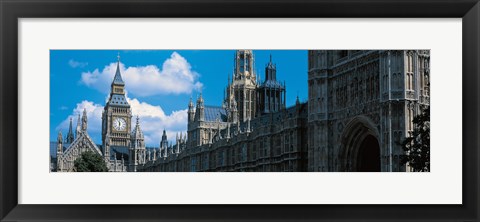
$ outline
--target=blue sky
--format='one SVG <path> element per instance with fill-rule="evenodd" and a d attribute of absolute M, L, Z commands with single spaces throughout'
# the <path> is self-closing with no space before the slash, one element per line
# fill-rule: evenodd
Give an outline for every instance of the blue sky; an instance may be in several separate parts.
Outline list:
<path fill-rule="evenodd" d="M 116 68 L 117 54 L 120 54 L 122 76 L 126 84 L 127 95 L 134 115 L 139 115 L 147 146 L 158 146 L 162 130 L 166 128 L 169 140 L 173 141 L 177 133 L 185 133 L 187 125 L 186 118 L 186 110 L 190 97 L 196 98 L 201 91 L 207 105 L 213 105 L 220 106 L 223 99 L 223 91 L 227 83 L 228 76 L 232 74 L 234 50 L 50 50 L 50 140 L 56 140 L 58 131 L 62 131 L 63 136 L 67 134 L 69 118 L 73 118 L 74 129 L 77 121 L 77 116 L 85 107 L 88 112 L 89 134 L 97 144 L 101 144 L 101 112 L 109 93 L 110 84 Z M 265 78 L 264 69 L 269 60 L 270 54 L 277 66 L 277 80 L 287 82 L 287 106 L 294 105 L 297 94 L 303 102 L 307 100 L 307 50 L 254 50 L 256 70 L 261 79 Z"/>

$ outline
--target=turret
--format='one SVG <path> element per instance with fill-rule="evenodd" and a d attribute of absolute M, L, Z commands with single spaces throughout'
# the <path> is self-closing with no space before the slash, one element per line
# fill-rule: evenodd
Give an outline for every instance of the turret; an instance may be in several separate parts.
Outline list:
<path fill-rule="evenodd" d="M 285 84 L 283 84 L 276 79 L 276 65 L 272 61 L 272 57 L 270 54 L 270 61 L 266 64 L 265 69 L 265 79 L 263 83 L 258 87 L 256 92 L 258 100 L 257 107 L 257 116 L 269 113 L 277 112 L 285 108 L 286 91 Z"/>
<path fill-rule="evenodd" d="M 256 97 L 255 93 L 257 89 L 257 85 L 256 74 L 254 66 L 254 55 L 252 50 L 237 50 L 235 54 L 234 62 L 234 75 L 232 83 L 228 87 L 227 98 L 228 106 L 231 112 L 233 112 L 232 106 L 235 99 L 236 103 L 236 107 L 238 112 L 238 122 L 246 122 L 250 118 L 254 118 L 256 114 L 257 105 L 256 101 L 257 95 Z M 234 115 L 231 113 L 230 118 L 234 119 L 236 115 Z"/>
<path fill-rule="evenodd" d="M 129 159 L 130 171 L 136 172 L 137 170 L 137 166 L 141 164 L 144 164 L 145 154 L 145 149 L 146 151 L 144 140 L 144 136 L 139 123 L 139 118 L 137 115 L 136 121 L 136 125 L 130 136 L 131 140 L 129 152 Z"/>
<path fill-rule="evenodd" d="M 181 140 L 182 139 L 180 134 L 180 137 L 179 138 L 179 136 L 177 132 L 176 138 L 175 151 L 173 152 L 178 153 L 180 152 L 180 148 Z"/>
<path fill-rule="evenodd" d="M 164 153 L 164 157 L 168 157 L 168 151 L 167 153 L 168 147 L 168 142 L 165 128 L 163 131 L 162 138 L 160 144 L 160 152 L 163 152 Z"/>
<path fill-rule="evenodd" d="M 72 128 L 72 118 L 70 118 L 69 130 L 66 138 L 66 143 L 70 144 L 71 143 L 74 141 L 74 136 Z"/>
<path fill-rule="evenodd" d="M 188 122 L 193 122 L 195 117 L 195 108 L 193 102 L 191 97 L 188 105 Z"/>
<path fill-rule="evenodd" d="M 268 64 L 266 65 L 265 70 L 265 80 L 271 80 L 276 81 L 276 65 L 272 63 L 272 55 L 270 55 L 270 60 Z"/>
<path fill-rule="evenodd" d="M 195 115 L 196 118 L 194 119 L 197 121 L 204 121 L 205 119 L 204 106 L 204 102 L 202 94 L 200 94 L 200 96 L 197 100 L 197 105 Z"/>
<path fill-rule="evenodd" d="M 78 114 L 78 117 L 76 129 L 76 137 L 80 137 L 79 136 L 81 132 L 81 121 L 80 114 Z"/>
<path fill-rule="evenodd" d="M 88 121 L 87 116 L 86 109 L 84 109 L 82 117 L 82 128 L 81 128 L 84 133 L 87 131 L 88 125 Z"/>
<path fill-rule="evenodd" d="M 63 137 L 61 131 L 59 131 L 57 138 L 57 170 L 58 172 L 62 171 L 63 165 L 62 166 L 63 160 L 62 162 L 63 152 Z"/>
<path fill-rule="evenodd" d="M 63 153 L 63 139 L 61 131 L 59 131 L 57 138 L 57 154 L 59 154 Z"/>
<path fill-rule="evenodd" d="M 254 82 L 256 78 L 254 70 L 254 58 L 252 50 L 237 50 L 235 56 L 234 78 L 237 80 L 240 79 L 252 79 Z"/>

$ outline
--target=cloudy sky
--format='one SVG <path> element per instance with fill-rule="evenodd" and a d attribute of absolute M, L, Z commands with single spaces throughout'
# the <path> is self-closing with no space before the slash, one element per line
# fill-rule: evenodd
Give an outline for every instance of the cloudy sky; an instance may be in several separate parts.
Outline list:
<path fill-rule="evenodd" d="M 132 114 L 140 117 L 141 128 L 144 132 L 147 146 L 159 146 L 162 130 L 166 129 L 169 140 L 173 142 L 177 133 L 186 133 L 187 125 L 187 107 L 190 97 L 196 98 L 201 91 L 207 105 L 220 106 L 223 98 L 223 91 L 227 83 L 228 76 L 232 74 L 234 50 L 74 50 L 50 50 L 50 140 L 55 141 L 59 130 L 65 136 L 68 130 L 69 118 L 73 118 L 74 129 L 79 115 L 86 108 L 88 116 L 88 130 L 89 134 L 97 144 L 101 144 L 101 114 L 109 94 L 110 87 L 116 68 L 117 54 L 120 53 L 120 66 L 122 77 L 126 83 L 128 101 L 132 109 Z M 298 94 L 301 100 L 307 100 L 307 52 L 303 50 L 254 50 L 255 58 L 255 66 L 261 79 L 265 78 L 264 69 L 271 53 L 273 62 L 277 64 L 277 79 L 281 81 L 285 80 L 287 85 L 287 106 L 293 105 Z"/>

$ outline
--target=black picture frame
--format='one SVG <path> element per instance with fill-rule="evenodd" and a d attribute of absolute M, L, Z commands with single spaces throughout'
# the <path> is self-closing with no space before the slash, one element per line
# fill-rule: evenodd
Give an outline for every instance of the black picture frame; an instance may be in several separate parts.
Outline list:
<path fill-rule="evenodd" d="M 281 221 L 373 221 L 479 221 L 479 173 L 478 130 L 479 45 L 480 6 L 477 0 L 298 0 L 196 0 L 145 0 L 141 1 L 129 0 L 112 1 L 106 0 L 37 0 L 0 0 L 1 30 L 0 89 L 0 217 L 2 221 L 139 221 L 153 220 L 174 221 L 180 220 L 217 221 L 262 221 L 266 220 Z M 463 205 L 457 205 L 22 205 L 18 204 L 18 113 L 18 18 L 105 18 L 108 17 L 118 18 L 149 17 L 213 17 L 217 18 L 234 17 L 289 17 L 318 17 L 427 18 L 457 17 L 463 19 L 462 26 L 463 63 L 462 67 L 463 151 Z"/>

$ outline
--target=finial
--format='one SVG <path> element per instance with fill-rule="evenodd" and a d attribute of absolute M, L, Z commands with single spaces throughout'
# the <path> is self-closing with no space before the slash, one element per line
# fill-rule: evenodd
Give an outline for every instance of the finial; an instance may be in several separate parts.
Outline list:
<path fill-rule="evenodd" d="M 117 58 L 117 62 L 120 62 L 120 55 L 118 51 Z"/>
<path fill-rule="evenodd" d="M 270 64 L 272 61 L 272 55 L 270 53 Z"/>
<path fill-rule="evenodd" d="M 139 125 L 139 115 L 137 115 L 136 120 L 136 124 Z"/>
<path fill-rule="evenodd" d="M 62 143 L 63 141 L 63 137 L 61 131 L 58 132 L 57 141 L 58 143 Z"/>

